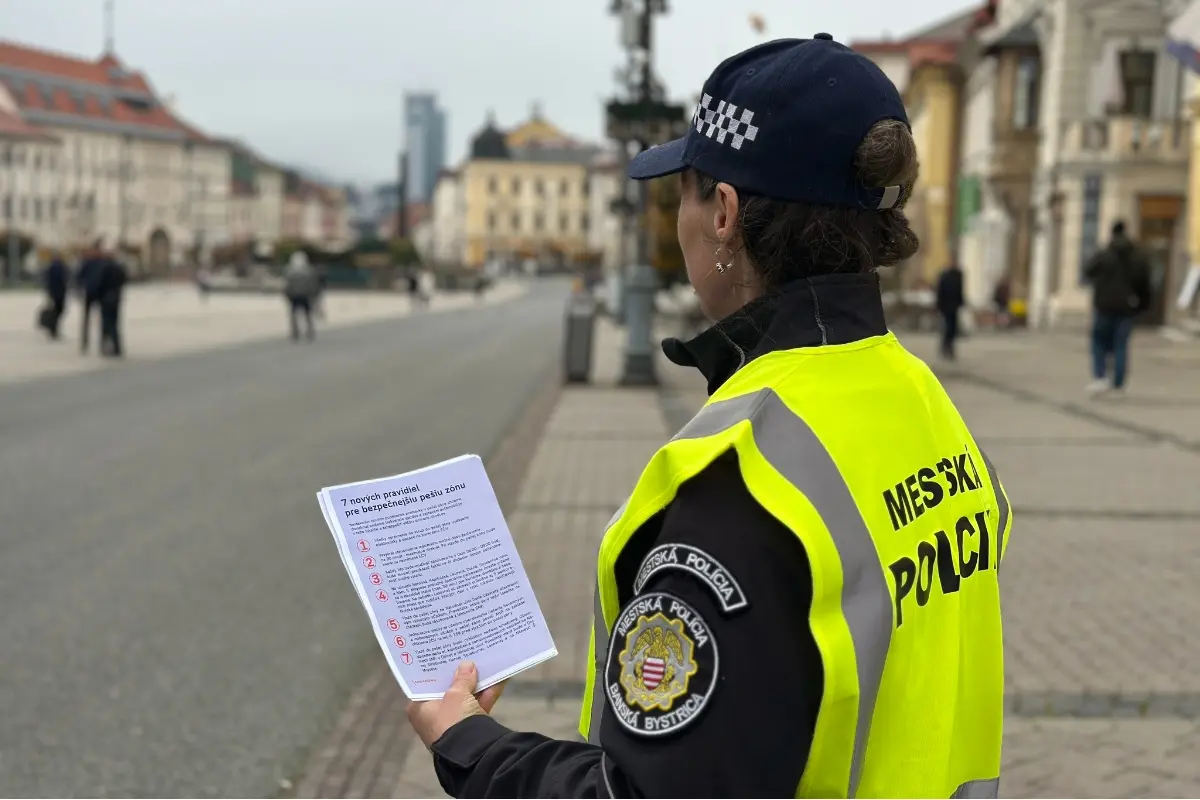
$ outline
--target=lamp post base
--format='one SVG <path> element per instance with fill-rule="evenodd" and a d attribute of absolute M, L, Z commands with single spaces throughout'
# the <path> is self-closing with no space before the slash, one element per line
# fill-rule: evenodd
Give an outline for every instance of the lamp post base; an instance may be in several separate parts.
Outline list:
<path fill-rule="evenodd" d="M 620 386 L 656 386 L 658 382 L 653 355 L 648 354 L 636 353 L 626 353 L 623 372 L 619 382 Z"/>

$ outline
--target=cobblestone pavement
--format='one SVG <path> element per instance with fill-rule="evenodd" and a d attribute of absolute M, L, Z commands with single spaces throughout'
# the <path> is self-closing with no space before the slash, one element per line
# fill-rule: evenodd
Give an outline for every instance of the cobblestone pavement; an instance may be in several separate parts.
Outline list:
<path fill-rule="evenodd" d="M 285 303 L 279 295 L 254 293 L 214 293 L 203 301 L 192 284 L 158 283 L 131 286 L 123 307 L 124 362 L 157 359 L 252 341 L 287 336 L 288 324 Z M 92 314 L 93 355 L 81 358 L 78 349 L 82 313 L 78 299 L 71 296 L 62 325 L 63 341 L 51 343 L 33 324 L 37 310 L 45 300 L 38 291 L 0 292 L 0 384 L 120 366 L 97 356 L 99 315 Z M 414 313 L 408 296 L 400 293 L 334 290 L 326 293 L 323 319 L 316 320 L 318 338 L 321 331 Z M 470 293 L 435 293 L 428 307 L 415 312 L 425 314 L 508 301 L 527 291 L 524 282 L 501 282 L 479 301 Z"/>
<path fill-rule="evenodd" d="M 1081 396 L 1088 369 L 1083 343 L 1067 335 L 981 335 L 963 343 L 961 361 L 947 367 L 933 361 L 934 341 L 926 336 L 902 336 L 915 353 L 930 360 L 1001 474 L 1014 505 L 1016 535 L 1003 572 L 1006 625 L 1008 710 L 1002 792 L 1012 797 L 1191 797 L 1200 793 L 1200 649 L 1194 633 L 1200 613 L 1200 536 L 1200 494 L 1193 490 L 1200 471 L 1200 346 L 1141 336 L 1135 345 L 1135 373 L 1129 396 L 1120 401 L 1088 401 Z M 560 657 L 515 681 L 496 712 L 506 724 L 562 737 L 573 736 L 586 644 L 593 554 L 604 523 L 632 485 L 650 452 L 694 413 L 706 396 L 698 376 L 664 365 L 661 394 L 612 387 L 620 333 L 601 326 L 597 386 L 564 390 L 534 455 L 510 523 L 561 652 Z M 373 784 L 304 780 L 300 795 L 442 797 L 424 748 L 410 744 L 399 704 L 387 712 L 390 743 L 362 744 L 342 762 L 377 776 Z"/>

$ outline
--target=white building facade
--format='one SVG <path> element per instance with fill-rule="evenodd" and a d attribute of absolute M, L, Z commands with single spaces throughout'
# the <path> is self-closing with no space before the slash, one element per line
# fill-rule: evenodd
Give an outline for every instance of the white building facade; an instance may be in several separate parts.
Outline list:
<path fill-rule="evenodd" d="M 1029 311 L 1031 325 L 1077 322 L 1088 315 L 1089 294 L 1081 279 L 1082 265 L 1107 240 L 1112 222 L 1125 221 L 1130 234 L 1152 254 L 1159 305 L 1144 320 L 1161 323 L 1169 287 L 1182 266 L 1189 137 L 1188 123 L 1181 114 L 1185 89 L 1183 67 L 1163 48 L 1168 21 L 1183 8 L 1183 0 L 1006 0 L 998 5 L 996 23 L 981 33 L 985 42 L 996 41 L 1020 26 L 1029 25 L 1036 31 L 1041 54 L 1039 136 L 1032 191 L 1033 232 L 1029 276 Z"/>
<path fill-rule="evenodd" d="M 11 107 L 0 106 L 0 229 L 31 237 L 41 248 L 56 248 L 62 245 L 60 223 L 61 175 L 57 167 L 61 156 L 61 144 L 56 138 L 23 123 Z M 7 242 L 0 239 L 0 259 L 8 259 Z"/>

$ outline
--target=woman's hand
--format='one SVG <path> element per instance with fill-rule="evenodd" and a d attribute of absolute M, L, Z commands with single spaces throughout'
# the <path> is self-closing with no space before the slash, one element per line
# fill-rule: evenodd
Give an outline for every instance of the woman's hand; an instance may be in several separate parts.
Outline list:
<path fill-rule="evenodd" d="M 427 748 L 456 723 L 471 716 L 489 714 L 503 691 L 504 683 L 497 684 L 475 695 L 475 690 L 478 680 L 478 672 L 473 662 L 463 662 L 458 668 L 452 683 L 441 700 L 410 702 L 407 708 L 407 715 L 412 726 Z"/>

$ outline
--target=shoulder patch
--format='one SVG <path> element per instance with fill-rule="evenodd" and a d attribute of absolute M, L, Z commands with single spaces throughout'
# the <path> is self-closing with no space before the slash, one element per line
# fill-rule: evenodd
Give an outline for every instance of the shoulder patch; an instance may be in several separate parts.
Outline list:
<path fill-rule="evenodd" d="M 725 613 L 731 613 L 748 607 L 749 603 L 742 589 L 730 572 L 716 559 L 700 548 L 684 544 L 664 544 L 656 547 L 649 552 L 638 571 L 633 587 L 634 594 L 639 593 L 652 576 L 665 570 L 677 569 L 690 573 L 696 577 L 713 592 Z"/>
<path fill-rule="evenodd" d="M 682 729 L 699 717 L 709 701 L 719 673 L 719 659 L 716 641 L 708 624 L 695 609 L 673 595 L 661 591 L 636 597 L 623 609 L 614 626 L 605 669 L 605 690 L 608 702 L 621 725 L 633 733 L 642 736 L 660 736 Z"/>

